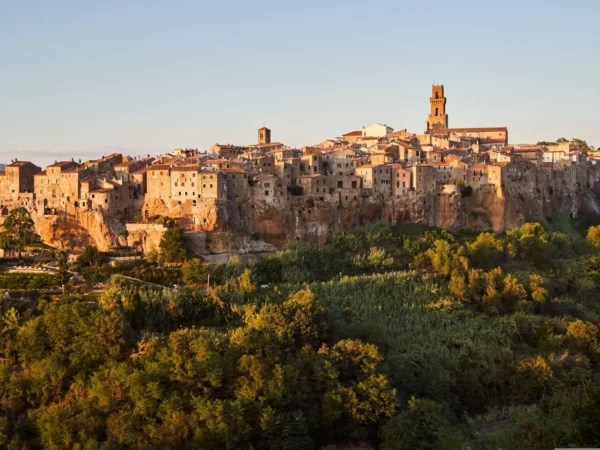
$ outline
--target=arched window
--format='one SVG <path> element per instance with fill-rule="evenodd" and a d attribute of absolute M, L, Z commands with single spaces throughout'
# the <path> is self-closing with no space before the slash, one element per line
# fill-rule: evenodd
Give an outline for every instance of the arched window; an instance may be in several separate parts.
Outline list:
<path fill-rule="evenodd" d="M 439 108 L 436 108 L 435 112 L 435 116 L 439 116 Z"/>

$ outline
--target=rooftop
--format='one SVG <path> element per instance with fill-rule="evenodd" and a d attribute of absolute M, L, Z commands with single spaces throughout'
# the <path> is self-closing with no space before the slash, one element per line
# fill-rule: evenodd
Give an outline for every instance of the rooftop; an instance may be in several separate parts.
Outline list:
<path fill-rule="evenodd" d="M 67 161 L 58 161 L 46 167 L 63 167 L 67 165 L 74 164 L 75 164 L 74 161 L 69 160 Z"/>
<path fill-rule="evenodd" d="M 172 171 L 197 171 L 199 170 L 199 166 L 195 164 L 187 164 L 189 165 L 174 166 L 172 167 Z"/>
<path fill-rule="evenodd" d="M 21 167 L 27 164 L 32 164 L 28 161 L 14 161 L 13 163 L 5 165 L 7 166 L 5 167 Z"/>
<path fill-rule="evenodd" d="M 449 133 L 468 132 L 506 132 L 508 131 L 507 127 L 483 127 L 479 128 L 440 128 L 433 130 L 433 134 L 445 134 Z"/>

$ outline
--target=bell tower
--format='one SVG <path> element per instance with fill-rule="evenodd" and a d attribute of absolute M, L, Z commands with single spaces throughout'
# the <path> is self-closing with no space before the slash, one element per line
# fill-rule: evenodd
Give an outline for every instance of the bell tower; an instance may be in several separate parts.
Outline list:
<path fill-rule="evenodd" d="M 430 99 L 430 112 L 426 126 L 426 134 L 438 128 L 448 128 L 448 116 L 446 113 L 446 98 L 444 95 L 444 85 L 432 85 L 432 95 Z"/>
<path fill-rule="evenodd" d="M 258 130 L 258 143 L 259 145 L 270 144 L 271 142 L 271 130 L 265 127 L 263 127 Z"/>

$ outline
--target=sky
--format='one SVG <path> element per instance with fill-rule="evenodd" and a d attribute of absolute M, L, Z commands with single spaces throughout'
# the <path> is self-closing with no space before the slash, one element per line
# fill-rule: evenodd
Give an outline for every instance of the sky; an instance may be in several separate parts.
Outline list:
<path fill-rule="evenodd" d="M 421 133 L 427 117 L 432 83 L 445 84 L 450 127 L 508 126 L 510 143 L 527 143 L 576 137 L 600 147 L 600 0 L 411 1 L 263 0 L 242 1 L 62 0 L 0 0 L 0 162 L 25 158 L 44 166 L 60 158 L 92 159 L 116 151 L 134 155 L 155 154 L 179 147 L 206 149 L 215 143 L 254 144 L 257 129 L 266 124 L 272 131 L 272 139 L 293 146 L 310 145 L 377 122 Z"/>

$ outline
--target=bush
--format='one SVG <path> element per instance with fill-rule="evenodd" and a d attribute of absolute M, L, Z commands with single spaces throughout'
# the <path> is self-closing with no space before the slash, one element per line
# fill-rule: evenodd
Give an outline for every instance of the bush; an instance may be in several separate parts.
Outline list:
<path fill-rule="evenodd" d="M 592 243 L 592 244 L 595 248 L 600 249 L 600 225 L 596 226 L 590 226 L 587 232 L 587 240 Z"/>
<path fill-rule="evenodd" d="M 578 319 L 577 319 L 567 324 L 567 336 L 576 342 L 578 346 L 595 351 L 598 347 L 597 339 L 598 331 L 598 327 L 592 323 Z"/>
<path fill-rule="evenodd" d="M 60 284 L 57 275 L 45 274 L 33 274 L 11 273 L 9 274 L 4 274 L 0 275 L 0 289 L 48 289 L 56 287 Z"/>
<path fill-rule="evenodd" d="M 183 281 L 186 285 L 195 286 L 204 285 L 207 283 L 208 271 L 208 265 L 203 263 L 199 258 L 193 258 L 183 264 L 182 269 L 182 273 Z"/>

